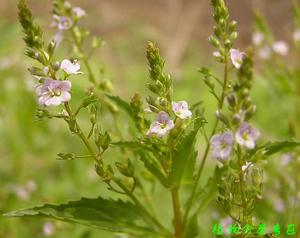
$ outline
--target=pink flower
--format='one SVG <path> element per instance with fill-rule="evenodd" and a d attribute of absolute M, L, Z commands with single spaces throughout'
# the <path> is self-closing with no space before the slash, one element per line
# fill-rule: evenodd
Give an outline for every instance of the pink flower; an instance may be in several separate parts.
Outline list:
<path fill-rule="evenodd" d="M 52 236 L 54 234 L 56 229 L 54 224 L 50 222 L 48 222 L 44 224 L 43 227 L 43 234 L 46 236 Z"/>
<path fill-rule="evenodd" d="M 238 70 L 241 67 L 243 60 L 246 54 L 244 52 L 240 52 L 240 51 L 235 49 L 231 49 L 230 52 L 230 56 L 233 64 Z"/>
<path fill-rule="evenodd" d="M 172 109 L 176 116 L 180 118 L 181 119 L 186 119 L 191 117 L 192 116 L 192 112 L 189 110 L 188 103 L 185 101 L 180 101 L 178 102 L 172 102 Z"/>
<path fill-rule="evenodd" d="M 47 106 L 57 106 L 65 102 L 69 102 L 71 98 L 71 94 L 69 92 L 71 88 L 71 83 L 72 82 L 68 81 L 53 80 L 49 78 L 45 79 L 44 83 L 40 85 L 36 88 L 36 94 L 37 92 L 38 100 L 39 104 Z"/>
<path fill-rule="evenodd" d="M 262 44 L 264 40 L 264 34 L 260 32 L 255 32 L 252 36 L 252 43 L 256 46 L 258 46 Z"/>
<path fill-rule="evenodd" d="M 78 19 L 83 17 L 87 15 L 86 13 L 82 8 L 78 7 L 74 7 L 73 10 L 73 11 L 75 15 Z"/>
<path fill-rule="evenodd" d="M 283 56 L 288 54 L 289 48 L 289 47 L 286 42 L 282 41 L 278 41 L 274 43 L 272 47 L 274 52 L 280 55 L 284 55 Z"/>
<path fill-rule="evenodd" d="M 235 135 L 236 140 L 238 144 L 245 147 L 249 149 L 253 149 L 254 148 L 256 144 L 256 140 L 260 137 L 260 133 L 258 129 L 252 127 L 250 124 L 243 122 L 240 127 L 237 131 Z"/>
<path fill-rule="evenodd" d="M 152 135 L 154 134 L 160 137 L 165 135 L 171 130 L 174 128 L 174 124 L 167 113 L 163 111 L 160 111 L 155 121 L 151 124 L 150 128 L 147 133 L 147 135 Z"/>
<path fill-rule="evenodd" d="M 210 144 L 212 148 L 212 157 L 218 159 L 226 159 L 230 156 L 233 146 L 234 140 L 233 133 L 231 132 L 226 132 L 222 134 L 217 134 L 212 137 L 210 141 Z"/>
<path fill-rule="evenodd" d="M 80 74 L 83 73 L 79 71 L 80 69 L 80 65 L 79 63 L 75 61 L 72 63 L 70 60 L 66 59 L 64 60 L 63 60 L 60 66 L 60 68 L 68 74 L 70 75 L 71 74 Z"/>

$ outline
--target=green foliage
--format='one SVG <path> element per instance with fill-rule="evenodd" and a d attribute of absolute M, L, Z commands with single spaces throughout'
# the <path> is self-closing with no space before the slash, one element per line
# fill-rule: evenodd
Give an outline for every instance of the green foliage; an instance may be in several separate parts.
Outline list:
<path fill-rule="evenodd" d="M 144 218 L 138 207 L 133 204 L 132 203 L 120 200 L 111 200 L 100 198 L 94 199 L 90 199 L 84 198 L 78 201 L 73 201 L 66 204 L 54 205 L 47 204 L 42 206 L 21 210 L 5 214 L 5 216 L 16 217 L 25 217 L 36 216 L 47 217 L 72 223 L 76 223 L 95 228 L 107 230 L 115 232 L 124 232 L 129 234 L 142 235 L 144 236 L 156 234 L 156 237 L 160 237 L 156 230 L 150 227 L 148 223 Z"/>
<path fill-rule="evenodd" d="M 186 135 L 182 138 L 181 137 L 180 141 L 177 146 L 174 150 L 172 154 L 173 158 L 172 159 L 172 165 L 171 172 L 169 178 L 169 183 L 172 188 L 175 188 L 179 186 L 182 178 L 184 174 L 193 175 L 195 166 L 195 161 L 197 156 L 197 152 L 194 151 L 195 141 L 196 143 L 196 137 L 199 130 L 203 125 L 203 121 L 201 118 L 197 118 L 194 124 L 194 128 Z"/>

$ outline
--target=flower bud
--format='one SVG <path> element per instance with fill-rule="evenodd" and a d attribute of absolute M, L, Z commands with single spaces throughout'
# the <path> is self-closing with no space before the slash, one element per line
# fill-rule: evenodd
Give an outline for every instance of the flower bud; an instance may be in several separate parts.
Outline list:
<path fill-rule="evenodd" d="M 208 40 L 209 40 L 210 43 L 214 46 L 218 48 L 220 47 L 220 43 L 219 43 L 218 39 L 213 36 L 210 36 Z"/>
<path fill-rule="evenodd" d="M 236 100 L 234 95 L 232 94 L 231 94 L 226 97 L 227 99 L 228 104 L 232 107 L 234 107 L 236 104 Z"/>
<path fill-rule="evenodd" d="M 230 33 L 232 33 L 236 30 L 237 22 L 235 21 L 231 21 L 229 24 L 228 29 Z"/>
<path fill-rule="evenodd" d="M 217 118 L 225 124 L 228 125 L 229 123 L 228 119 L 227 118 L 223 113 L 218 110 L 217 110 L 215 114 Z"/>

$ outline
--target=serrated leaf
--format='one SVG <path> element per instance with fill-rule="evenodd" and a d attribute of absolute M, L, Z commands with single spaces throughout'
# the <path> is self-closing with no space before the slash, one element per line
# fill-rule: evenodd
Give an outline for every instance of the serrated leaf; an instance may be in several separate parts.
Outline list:
<path fill-rule="evenodd" d="M 203 124 L 203 122 L 201 118 L 197 118 L 194 124 L 194 128 L 183 138 L 182 139 L 179 144 L 175 150 L 175 153 L 173 153 L 173 161 L 171 171 L 169 178 L 169 183 L 171 187 L 175 187 L 179 185 L 188 164 L 193 164 L 193 162 L 195 158 L 195 154 L 194 145 L 196 140 L 196 136 L 200 128 Z M 194 165 L 193 167 L 189 166 L 189 170 L 194 169 Z M 190 171 L 193 175 L 193 170 L 192 172 Z"/>
<path fill-rule="evenodd" d="M 133 203 L 127 201 L 106 199 L 100 198 L 92 199 L 83 198 L 78 201 L 72 201 L 65 204 L 54 205 L 48 204 L 31 208 L 20 210 L 5 214 L 5 216 L 14 217 L 22 217 L 39 216 L 52 218 L 72 223 L 77 223 L 98 229 L 111 231 L 114 232 L 122 232 L 130 234 L 140 235 L 155 234 L 160 237 L 156 230 L 150 227 L 140 211 Z"/>

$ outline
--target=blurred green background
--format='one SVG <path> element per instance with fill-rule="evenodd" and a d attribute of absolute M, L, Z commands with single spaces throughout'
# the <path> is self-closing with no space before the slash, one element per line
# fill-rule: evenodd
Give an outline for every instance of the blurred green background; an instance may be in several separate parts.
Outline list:
<path fill-rule="evenodd" d="M 0 213 L 47 202 L 58 203 L 83 197 L 109 196 L 110 194 L 95 174 L 92 163 L 86 159 L 69 162 L 55 160 L 57 153 L 71 151 L 81 153 L 84 149 L 76 137 L 71 136 L 63 122 L 57 120 L 43 121 L 35 121 L 36 102 L 34 88 L 34 81 L 26 70 L 32 63 L 24 55 L 23 35 L 17 21 L 17 0 L 0 0 L 0 156 Z M 148 39 L 158 43 L 166 60 L 166 68 L 174 77 L 174 92 L 176 100 L 186 100 L 191 103 L 201 100 L 205 102 L 208 119 L 214 116 L 215 102 L 206 89 L 197 71 L 201 66 L 210 67 L 218 72 L 222 70 L 213 62 L 212 49 L 207 41 L 212 28 L 211 11 L 208 0 L 78 0 L 71 3 L 83 7 L 89 15 L 82 23 L 91 29 L 92 33 L 101 36 L 107 43 L 99 50 L 95 58 L 95 65 L 104 63 L 107 75 L 112 81 L 116 93 L 128 100 L 136 91 L 146 96 L 145 84 L 148 78 L 145 50 Z M 273 89 L 271 79 L 264 77 L 260 70 L 261 62 L 257 59 L 253 98 L 258 107 L 258 112 L 253 120 L 266 139 L 288 138 L 288 118 L 294 113 L 290 103 L 291 97 Z M 291 0 L 228 0 L 232 19 L 238 20 L 238 29 L 240 33 L 236 47 L 244 50 L 251 42 L 253 10 L 258 9 L 265 14 L 276 36 L 281 40 L 291 41 Z M 53 237 L 116 237 L 108 233 L 59 222 L 40 219 L 15 219 L 0 217 L 0 237 L 17 238 L 45 237 L 49 234 Z M 54 32 L 50 27 L 51 17 L 51 0 L 29 0 L 29 4 L 39 22 L 45 30 L 46 37 Z M 81 95 L 86 81 L 75 78 L 75 95 Z M 275 166 L 268 166 L 266 176 L 274 176 L 278 172 Z M 207 209 L 203 216 L 214 217 L 214 209 Z M 210 161 L 205 177 L 208 177 L 215 163 Z M 271 213 L 266 219 L 274 216 L 274 221 L 266 220 L 272 226 L 277 217 Z M 160 203 L 164 210 L 168 210 L 168 201 Z M 284 60 L 292 61 L 293 57 L 288 57 Z M 199 145 L 200 155 L 201 153 L 201 139 Z M 211 227 L 212 221 L 206 221 Z"/>

